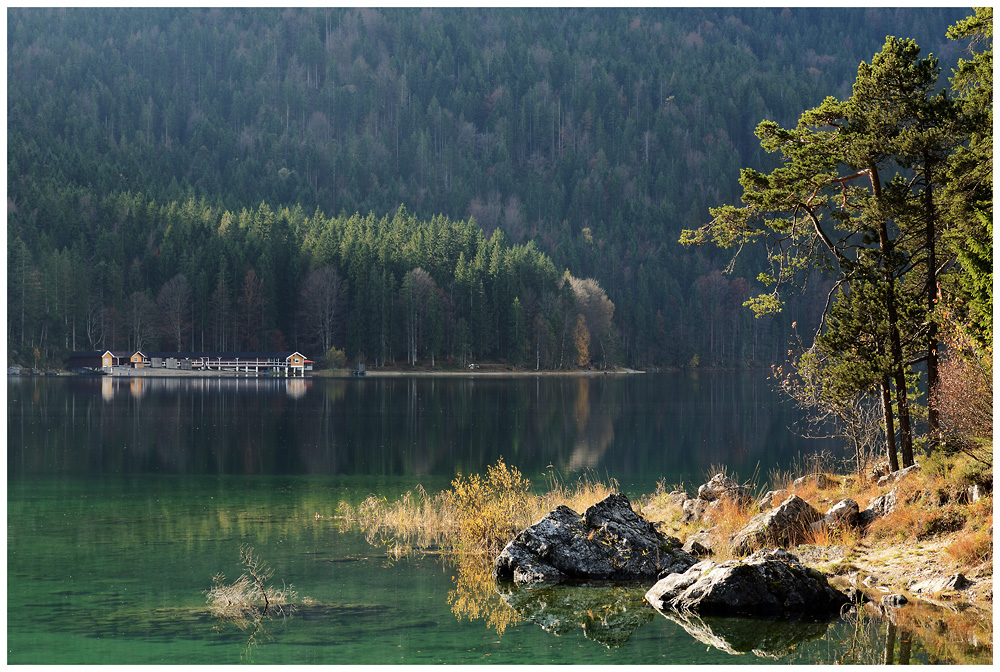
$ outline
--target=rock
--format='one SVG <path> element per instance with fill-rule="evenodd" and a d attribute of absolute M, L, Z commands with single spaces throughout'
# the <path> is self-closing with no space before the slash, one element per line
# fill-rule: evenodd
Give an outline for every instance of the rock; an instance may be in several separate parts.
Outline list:
<path fill-rule="evenodd" d="M 891 594 L 885 595 L 881 598 L 881 605 L 896 608 L 906 605 L 908 603 L 908 599 L 903 594 Z"/>
<path fill-rule="evenodd" d="M 850 603 L 860 605 L 868 601 L 867 595 L 863 591 L 856 587 L 850 587 L 844 592 Z"/>
<path fill-rule="evenodd" d="M 564 506 L 559 506 L 535 524 L 519 533 L 494 560 L 493 577 L 498 580 L 512 580 L 517 583 L 558 582 L 569 580 L 645 580 L 658 578 L 670 572 L 683 572 L 697 560 L 679 548 L 679 540 L 664 537 L 647 521 L 633 511 L 627 497 L 621 494 L 613 494 L 587 509 L 583 516 Z"/>
<path fill-rule="evenodd" d="M 915 583 L 909 588 L 912 592 L 925 594 L 951 590 L 962 590 L 972 585 L 972 582 L 961 573 L 959 573 L 945 577 L 940 577 Z"/>
<path fill-rule="evenodd" d="M 827 511 L 823 519 L 827 526 L 834 529 L 856 526 L 860 512 L 858 503 L 854 499 L 845 498 L 836 504 Z"/>
<path fill-rule="evenodd" d="M 498 584 L 497 591 L 504 602 L 516 611 L 520 618 L 537 624 L 546 631 L 558 636 L 574 631 L 582 627 L 584 636 L 611 648 L 621 647 L 627 642 L 633 632 L 652 621 L 655 616 L 654 612 L 644 605 L 641 597 L 634 588 L 620 585 L 589 586 L 585 585 L 537 585 L 515 586 L 508 584 Z"/>
<path fill-rule="evenodd" d="M 808 502 L 793 494 L 772 510 L 756 515 L 740 530 L 733 536 L 731 543 L 734 555 L 745 555 L 765 545 L 793 546 L 804 537 L 806 531 L 810 529 L 811 524 L 823 517 Z"/>
<path fill-rule="evenodd" d="M 700 486 L 698 490 L 698 499 L 711 502 L 723 499 L 728 499 L 736 502 L 743 507 L 749 504 L 750 496 L 748 490 L 726 475 L 719 473 L 711 478 L 708 482 Z"/>
<path fill-rule="evenodd" d="M 840 607 L 848 602 L 846 595 L 832 588 L 823 574 L 802 565 L 796 557 L 781 549 L 764 549 L 743 560 L 733 560 L 717 564 L 707 560 L 698 563 L 682 574 L 669 575 L 656 583 L 646 594 L 646 600 L 659 611 L 693 612 L 702 616 L 711 615 L 769 617 L 829 616 L 837 613 Z"/>
<path fill-rule="evenodd" d="M 920 470 L 920 466 L 918 462 L 908 467 L 888 474 L 878 479 L 877 484 L 880 487 L 885 487 L 889 485 L 897 483 Z"/>
<path fill-rule="evenodd" d="M 714 548 L 717 543 L 716 535 L 710 530 L 701 529 L 694 534 L 690 535 L 681 548 L 688 553 L 699 558 L 712 555 L 716 552 Z"/>
<path fill-rule="evenodd" d="M 697 640 L 731 655 L 750 653 L 762 658 L 778 659 L 790 653 L 806 642 L 818 639 L 825 635 L 830 623 L 824 622 L 789 620 L 768 622 L 764 628 L 757 619 L 720 617 L 701 617 L 692 613 L 667 611 L 661 614 L 680 626 Z"/>
<path fill-rule="evenodd" d="M 857 525 L 859 529 L 864 530 L 880 516 L 877 512 L 871 509 L 867 509 L 860 512 L 857 521 Z"/>
<path fill-rule="evenodd" d="M 699 498 L 695 499 L 689 499 L 685 501 L 682 507 L 682 513 L 681 522 L 686 524 L 703 522 L 712 520 L 713 516 L 719 509 L 721 505 L 720 500 L 710 501 Z"/>
<path fill-rule="evenodd" d="M 22 371 L 22 367 L 16 365 L 8 366 L 8 375 L 21 375 Z"/>
<path fill-rule="evenodd" d="M 879 517 L 887 515 L 893 512 L 897 503 L 898 488 L 894 487 L 891 491 L 877 498 L 869 503 L 868 510 L 874 511 Z"/>
<path fill-rule="evenodd" d="M 782 502 L 788 495 L 788 491 L 784 489 L 775 490 L 769 491 L 759 498 L 755 504 L 755 508 L 761 511 L 766 511 L 771 509 L 775 506 L 774 502 L 775 498 Z"/>
<path fill-rule="evenodd" d="M 818 473 L 806 475 L 794 480 L 792 485 L 793 489 L 813 484 L 819 489 L 828 489 L 836 486 L 837 482 L 823 473 Z"/>
<path fill-rule="evenodd" d="M 683 491 L 674 490 L 667 495 L 667 504 L 673 506 L 682 507 L 684 503 L 688 498 L 687 493 Z"/>
<path fill-rule="evenodd" d="M 883 476 L 891 473 L 891 467 L 887 459 L 883 459 L 876 463 L 871 469 L 869 473 L 871 480 L 876 481 Z"/>

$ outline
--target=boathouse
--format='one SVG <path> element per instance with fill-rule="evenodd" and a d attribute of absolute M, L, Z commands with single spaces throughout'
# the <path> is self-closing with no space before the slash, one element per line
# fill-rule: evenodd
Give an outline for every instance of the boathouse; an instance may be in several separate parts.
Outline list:
<path fill-rule="evenodd" d="M 94 368 L 110 372 L 117 367 L 121 367 L 195 371 L 238 372 L 259 374 L 264 373 L 283 375 L 301 375 L 313 369 L 314 362 L 297 351 L 267 352 L 147 352 L 117 352 L 108 350 L 104 352 L 72 352 L 67 361 L 68 368 Z"/>

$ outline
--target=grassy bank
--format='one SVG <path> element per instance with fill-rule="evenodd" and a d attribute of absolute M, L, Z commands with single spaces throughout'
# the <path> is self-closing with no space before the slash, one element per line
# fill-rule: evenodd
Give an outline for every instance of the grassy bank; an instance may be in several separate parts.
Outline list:
<path fill-rule="evenodd" d="M 853 528 L 810 532 L 791 550 L 818 569 L 832 575 L 886 590 L 903 590 L 917 578 L 930 578 L 963 572 L 976 586 L 963 594 L 969 599 L 992 602 L 992 469 L 964 455 L 926 457 L 921 470 L 897 484 L 897 507 L 889 514 L 876 520 L 863 532 Z M 571 483 L 552 478 L 536 489 L 518 470 L 500 461 L 484 475 L 456 476 L 450 489 L 432 495 L 420 488 L 393 502 L 373 495 L 356 507 L 341 502 L 340 511 L 345 529 L 360 528 L 371 543 L 385 546 L 394 557 L 419 552 L 494 557 L 518 531 L 532 524 L 561 503 L 579 512 L 618 489 L 617 484 L 585 478 Z M 834 473 L 813 459 L 789 472 L 772 474 L 761 484 L 749 484 L 755 503 L 766 491 L 785 491 L 768 504 L 774 505 L 789 494 L 797 494 L 822 513 L 844 498 L 854 499 L 862 510 L 893 486 L 878 487 L 874 479 Z M 725 502 L 705 521 L 684 523 L 682 509 L 669 495 L 675 488 L 662 483 L 656 491 L 633 501 L 633 508 L 668 534 L 683 540 L 705 528 L 717 537 L 715 560 L 733 557 L 727 543 L 731 535 L 743 527 L 760 508 Z M 973 502 L 969 494 L 973 485 L 985 493 Z M 795 484 L 795 480 L 804 475 L 813 476 Z"/>

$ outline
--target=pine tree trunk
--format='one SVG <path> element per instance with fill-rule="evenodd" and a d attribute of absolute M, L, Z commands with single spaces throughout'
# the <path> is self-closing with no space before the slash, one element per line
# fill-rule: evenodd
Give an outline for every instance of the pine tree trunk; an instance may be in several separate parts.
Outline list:
<path fill-rule="evenodd" d="M 881 397 L 885 430 L 886 446 L 886 454 L 889 461 L 891 471 L 899 471 L 899 464 L 895 440 L 895 431 L 890 388 L 891 383 L 888 375 L 884 375 L 880 384 Z"/>

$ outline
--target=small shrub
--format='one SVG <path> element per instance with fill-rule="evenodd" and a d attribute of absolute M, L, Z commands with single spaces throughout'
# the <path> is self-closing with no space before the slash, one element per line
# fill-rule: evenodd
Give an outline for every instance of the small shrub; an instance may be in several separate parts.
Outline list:
<path fill-rule="evenodd" d="M 451 484 L 457 501 L 458 529 L 459 539 L 458 550 L 464 552 L 498 553 L 512 536 L 518 532 L 531 483 L 515 468 L 509 467 L 500 459 L 497 464 L 489 467 L 485 478 L 479 475 L 463 478 L 460 473 Z"/>

